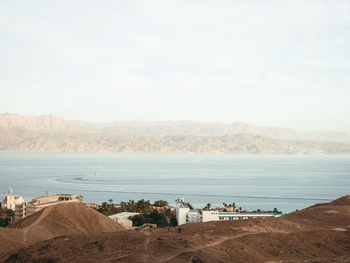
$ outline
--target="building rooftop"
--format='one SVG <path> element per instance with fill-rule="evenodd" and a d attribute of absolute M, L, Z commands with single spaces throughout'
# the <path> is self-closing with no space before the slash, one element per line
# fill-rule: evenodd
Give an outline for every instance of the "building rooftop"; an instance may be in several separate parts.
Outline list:
<path fill-rule="evenodd" d="M 177 202 L 177 206 L 183 207 L 185 208 L 189 207 L 184 203 L 186 202 L 181 201 L 179 202 Z"/>
<path fill-rule="evenodd" d="M 129 222 L 132 221 L 126 218 L 122 218 L 118 221 L 121 223 L 122 222 Z"/>
<path fill-rule="evenodd" d="M 50 195 L 37 197 L 32 199 L 33 200 L 43 199 L 61 197 L 69 197 L 76 198 L 79 196 L 72 194 L 53 194 L 55 195 Z"/>
<path fill-rule="evenodd" d="M 268 213 L 269 212 L 263 213 L 257 213 L 241 212 L 243 213 L 237 212 L 218 212 L 218 215 L 229 215 L 244 216 L 265 215 L 282 215 L 282 213 L 272 213 L 274 212 Z"/>
<path fill-rule="evenodd" d="M 118 218 L 128 218 L 128 217 L 137 215 L 140 213 L 132 212 L 121 212 L 123 213 L 119 213 L 109 216 L 109 217 L 113 219 Z"/>

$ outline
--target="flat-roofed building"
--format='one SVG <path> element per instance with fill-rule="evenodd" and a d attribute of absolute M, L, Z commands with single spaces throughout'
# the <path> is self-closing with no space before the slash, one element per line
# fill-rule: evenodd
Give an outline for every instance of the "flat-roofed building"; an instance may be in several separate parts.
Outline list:
<path fill-rule="evenodd" d="M 95 203 L 85 203 L 86 206 L 93 209 L 99 209 L 100 207 L 101 206 Z"/>
<path fill-rule="evenodd" d="M 195 210 L 189 210 L 186 214 L 186 223 L 198 223 L 202 222 L 202 215 Z"/>
<path fill-rule="evenodd" d="M 57 195 L 45 196 L 44 196 L 32 199 L 32 201 L 16 205 L 15 208 L 15 221 L 16 221 L 31 215 L 37 212 L 46 207 L 60 203 L 73 202 L 79 202 L 79 198 L 77 195 L 67 194 L 55 194 Z"/>
<path fill-rule="evenodd" d="M 249 212 L 246 211 L 242 212 L 226 212 L 220 211 L 216 209 L 210 210 L 202 210 L 200 214 L 190 203 L 184 201 L 183 197 L 182 199 L 176 199 L 176 217 L 179 225 L 190 223 L 194 223 L 214 221 L 224 221 L 241 220 L 257 218 L 264 217 L 278 217 L 282 215 L 282 212 L 278 212 L 276 208 L 273 212 L 268 211 L 262 212 L 257 211 Z M 234 206 L 232 205 L 230 210 L 234 210 Z M 225 206 L 227 207 L 222 207 L 223 210 L 230 206 Z"/>
<path fill-rule="evenodd" d="M 202 222 L 217 221 L 224 221 L 241 220 L 258 218 L 263 217 L 278 217 L 282 215 L 282 213 L 268 212 L 254 213 L 256 212 L 221 212 L 213 210 L 214 211 L 208 210 L 210 211 L 202 211 Z"/>
<path fill-rule="evenodd" d="M 15 207 L 17 204 L 21 204 L 25 202 L 24 198 L 22 196 L 18 196 L 12 195 L 12 188 L 9 188 L 8 191 L 8 195 L 7 193 L 1 203 L 1 208 L 6 209 L 10 209 L 14 211 L 15 211 Z"/>
<path fill-rule="evenodd" d="M 122 212 L 109 216 L 109 217 L 125 228 L 129 229 L 132 228 L 132 220 L 131 220 L 128 218 L 136 215 L 139 215 L 139 213 L 133 212 Z"/>
<path fill-rule="evenodd" d="M 25 202 L 24 198 L 20 196 L 18 196 L 6 195 L 4 199 L 1 203 L 1 208 L 6 209 L 10 209 L 14 211 L 15 211 L 15 207 L 17 204 L 21 204 Z"/>
<path fill-rule="evenodd" d="M 185 224 L 188 223 L 197 223 L 202 221 L 202 215 L 197 212 L 188 202 L 185 202 L 183 198 L 181 199 L 176 200 L 176 216 L 178 224 L 179 225 Z"/>

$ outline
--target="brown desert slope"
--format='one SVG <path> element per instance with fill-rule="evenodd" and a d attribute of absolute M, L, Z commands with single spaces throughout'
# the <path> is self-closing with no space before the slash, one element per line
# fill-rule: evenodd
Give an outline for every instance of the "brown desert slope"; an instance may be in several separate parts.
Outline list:
<path fill-rule="evenodd" d="M 55 236 L 71 234 L 82 234 L 100 232 L 107 232 L 116 231 L 121 229 L 119 225 L 109 218 L 98 212 L 85 206 L 84 204 L 78 203 L 66 203 L 64 204 L 58 204 L 42 210 L 29 217 L 24 219 L 13 225 L 14 228 L 21 229 L 28 229 L 28 232 L 39 233 L 43 233 L 43 235 L 50 235 Z"/>
<path fill-rule="evenodd" d="M 39 242 L 31 246 L 19 250 L 8 257 L 4 262 L 243 262 L 342 262 L 350 262 L 350 197 L 346 196 L 329 203 L 316 205 L 278 218 L 269 218 L 239 221 L 213 222 L 182 225 L 183 232 L 179 234 L 176 228 L 169 229 L 159 229 L 149 232 L 122 231 L 105 233 L 94 233 L 65 236 Z"/>
<path fill-rule="evenodd" d="M 328 205 L 333 206 L 349 206 L 350 204 L 350 195 L 345 195 L 347 196 L 344 196 L 333 201 L 329 203 L 328 204 Z"/>
<path fill-rule="evenodd" d="M 0 228 L 0 243 L 1 247 L 0 252 L 0 256 L 12 250 L 31 245 L 39 241 L 51 239 L 58 236 L 84 234 L 104 232 L 112 232 L 120 230 L 121 228 L 116 222 L 92 209 L 87 207 L 83 204 L 79 203 L 65 203 L 48 207 L 30 216 L 7 228 Z"/>

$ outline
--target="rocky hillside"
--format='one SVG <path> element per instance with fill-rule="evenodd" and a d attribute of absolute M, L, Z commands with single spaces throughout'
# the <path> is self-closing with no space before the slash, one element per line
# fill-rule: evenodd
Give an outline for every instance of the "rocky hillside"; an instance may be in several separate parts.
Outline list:
<path fill-rule="evenodd" d="M 239 153 L 272 154 L 350 154 L 350 144 L 332 142 L 297 140 L 298 139 L 288 140 L 274 139 L 269 137 L 251 134 L 251 129 L 234 128 L 245 132 L 239 133 L 233 132 L 223 135 L 226 131 L 223 126 L 199 123 L 187 123 L 179 125 L 176 121 L 173 125 L 151 124 L 146 127 L 144 122 L 130 128 L 130 124 L 119 126 L 102 127 L 101 129 L 80 124 L 80 126 L 51 115 L 45 116 L 27 116 L 8 114 L 2 114 L 0 118 L 0 151 L 7 152 L 76 152 L 83 153 L 87 152 L 102 153 L 204 153 Z"/>

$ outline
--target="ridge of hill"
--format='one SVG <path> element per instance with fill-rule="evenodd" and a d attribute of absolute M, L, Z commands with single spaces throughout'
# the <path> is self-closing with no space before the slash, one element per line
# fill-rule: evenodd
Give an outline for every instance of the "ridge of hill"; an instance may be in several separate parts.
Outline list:
<path fill-rule="evenodd" d="M 52 132 L 56 133 L 63 132 L 81 132 L 83 129 L 78 126 L 71 123 L 61 118 L 54 115 L 42 115 L 38 116 L 28 115 L 10 114 L 9 113 L 5 114 L 0 114 L 0 128 L 9 128 L 22 129 L 26 131 L 38 132 L 43 133 Z"/>
<path fill-rule="evenodd" d="M 47 207 L 34 214 L 23 219 L 13 225 L 6 228 L 0 228 L 0 243 L 1 247 L 0 252 L 0 257 L 9 251 L 30 245 L 40 241 L 54 238 L 59 236 L 96 233 L 105 232 L 115 232 L 123 229 L 116 222 L 100 213 L 99 213 L 83 204 L 79 203 L 65 203 L 61 204 L 58 204 Z"/>
<path fill-rule="evenodd" d="M 33 116 L 10 114 L 0 114 L 0 152 L 71 152 L 84 153 L 88 152 L 99 153 L 210 153 L 216 154 L 221 153 L 284 154 L 350 154 L 350 134 L 348 144 L 341 143 L 310 140 L 303 140 L 287 131 L 277 130 L 273 128 L 258 128 L 244 124 L 233 124 L 228 126 L 223 124 L 213 124 L 198 122 L 169 122 L 163 123 L 127 122 L 98 129 L 76 125 L 53 115 Z M 333 140 L 346 141 L 346 133 L 344 139 L 333 135 Z M 293 139 L 275 139 L 284 136 Z"/>
<path fill-rule="evenodd" d="M 19 250 L 8 257 L 5 262 L 68 262 L 185 262 L 245 262 L 336 262 L 341 263 L 350 262 L 350 203 L 348 197 L 344 197 L 325 204 L 320 204 L 276 218 L 264 218 L 248 220 L 199 223 L 182 225 L 183 232 L 179 233 L 176 228 L 166 229 L 159 229 L 149 232 L 123 231 L 107 233 L 97 233 L 66 236 L 39 242 L 29 247 Z"/>
<path fill-rule="evenodd" d="M 205 153 L 220 154 L 224 153 L 229 154 L 251 153 L 254 154 L 350 154 L 350 144 L 333 143 L 329 142 L 287 141 L 271 139 L 266 137 L 256 136 L 245 134 L 228 135 L 220 137 L 188 136 L 168 136 L 164 137 L 146 136 L 107 136 L 95 134 L 51 136 L 36 135 L 30 132 L 23 131 L 19 134 L 14 131 L 0 132 L 0 152 L 59 152 L 82 153 L 90 152 L 97 153 L 194 153 L 201 154 Z"/>
<path fill-rule="evenodd" d="M 98 232 L 108 232 L 120 230 L 122 228 L 111 219 L 81 203 L 73 202 L 71 203 L 64 203 L 50 206 L 30 216 L 23 219 L 11 226 L 12 228 L 23 229 L 29 233 L 32 232 L 37 234 L 42 233 L 47 237 L 48 235 L 55 236 L 73 234 L 82 234 Z"/>
<path fill-rule="evenodd" d="M 345 206 L 350 206 L 350 195 L 346 195 L 346 196 L 341 197 L 329 203 L 328 204 L 328 205 Z"/>
<path fill-rule="evenodd" d="M 228 135 L 232 135 L 244 133 L 250 134 L 256 136 L 261 136 L 281 140 L 319 141 L 326 142 L 337 142 L 350 143 L 350 133 L 342 132 L 325 132 L 319 131 L 309 132 L 305 132 L 287 128 L 254 125 L 241 122 L 229 123 L 212 123 L 197 121 L 166 121 L 162 122 L 150 121 L 124 121 L 105 123 L 92 123 L 80 121 L 72 121 L 72 123 L 83 128 L 93 129 L 107 134 L 122 135 L 145 136 L 172 136 L 177 135 L 186 136 L 190 135 L 195 136 L 199 136 L 218 137 Z"/>

